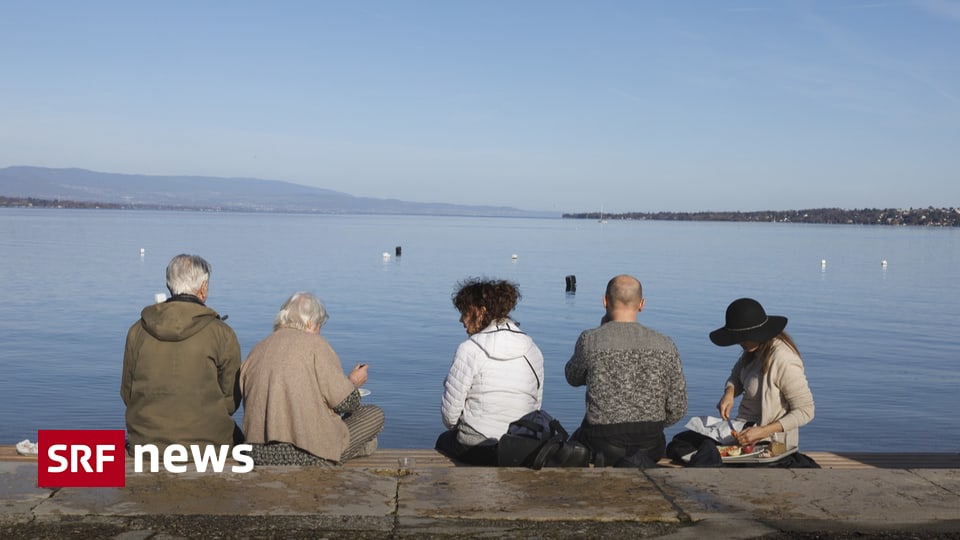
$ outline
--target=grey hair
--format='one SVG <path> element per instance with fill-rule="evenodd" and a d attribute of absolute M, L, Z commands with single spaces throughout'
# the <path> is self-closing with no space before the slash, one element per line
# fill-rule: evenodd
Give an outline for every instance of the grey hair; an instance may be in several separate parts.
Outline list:
<path fill-rule="evenodd" d="M 166 277 L 167 287 L 172 295 L 189 294 L 195 295 L 199 292 L 204 282 L 208 281 L 211 272 L 211 268 L 208 262 L 198 255 L 181 254 L 176 256 L 171 260 L 166 269 Z"/>
<path fill-rule="evenodd" d="M 287 299 L 276 316 L 274 322 L 274 331 L 283 328 L 290 328 L 302 330 L 306 330 L 307 326 L 315 326 L 319 328 L 323 326 L 329 317 L 324 305 L 315 295 L 304 292 L 297 292 Z"/>

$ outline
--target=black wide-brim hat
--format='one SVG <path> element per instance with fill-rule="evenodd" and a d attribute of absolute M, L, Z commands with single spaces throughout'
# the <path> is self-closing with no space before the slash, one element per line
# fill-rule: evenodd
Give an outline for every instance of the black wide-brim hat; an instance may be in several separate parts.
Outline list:
<path fill-rule="evenodd" d="M 767 315 L 761 304 L 752 298 L 741 298 L 732 302 L 727 308 L 725 318 L 726 322 L 725 326 L 714 331 L 709 334 L 710 340 L 718 346 L 728 346 L 748 341 L 760 343 L 768 341 L 782 332 L 787 323 L 787 318 L 782 316 Z"/>

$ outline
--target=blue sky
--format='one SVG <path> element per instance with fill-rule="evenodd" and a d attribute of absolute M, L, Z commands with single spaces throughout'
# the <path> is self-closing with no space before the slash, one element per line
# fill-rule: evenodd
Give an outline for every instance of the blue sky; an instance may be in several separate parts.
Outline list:
<path fill-rule="evenodd" d="M 671 211 L 960 206 L 960 0 L 689 1 L 501 1 L 213 2 L 177 1 L 134 2 L 5 0 L 0 6 L 0 165 L 71 167 L 122 173 L 266 178 L 327 188 L 356 195 L 430 202 L 502 205 L 549 211 Z"/>

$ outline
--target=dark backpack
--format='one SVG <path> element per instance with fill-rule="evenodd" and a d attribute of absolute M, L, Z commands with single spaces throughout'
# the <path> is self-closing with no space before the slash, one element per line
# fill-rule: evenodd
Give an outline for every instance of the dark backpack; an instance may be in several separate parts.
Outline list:
<path fill-rule="evenodd" d="M 559 422 L 545 411 L 536 410 L 514 421 L 509 425 L 508 430 L 500 439 L 498 445 L 498 465 L 506 467 L 526 467 L 538 470 L 545 466 L 550 467 L 583 467 L 589 464 L 591 457 L 589 449 L 580 443 L 568 440 L 568 434 Z"/>

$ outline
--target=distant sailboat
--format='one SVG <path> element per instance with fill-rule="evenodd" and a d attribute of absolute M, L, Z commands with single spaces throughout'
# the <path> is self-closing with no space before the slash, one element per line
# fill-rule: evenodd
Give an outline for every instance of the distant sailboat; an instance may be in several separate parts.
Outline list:
<path fill-rule="evenodd" d="M 603 208 L 601 205 L 600 216 L 598 222 L 602 224 L 607 223 L 607 221 L 603 216 Z"/>

